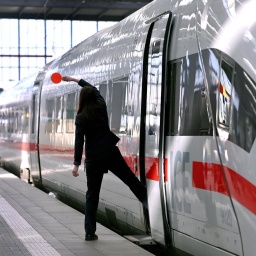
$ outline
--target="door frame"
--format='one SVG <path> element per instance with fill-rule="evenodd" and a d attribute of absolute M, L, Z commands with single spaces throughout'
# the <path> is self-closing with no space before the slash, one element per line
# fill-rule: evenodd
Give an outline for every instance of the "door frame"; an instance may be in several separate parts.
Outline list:
<path fill-rule="evenodd" d="M 148 82 L 148 73 L 150 53 L 150 47 L 153 30 L 155 23 L 168 13 L 169 15 L 166 25 L 164 39 L 162 61 L 161 101 L 160 127 L 159 132 L 160 132 L 159 141 L 159 154 L 158 158 L 159 176 L 159 185 L 161 205 L 162 216 L 163 224 L 163 228 L 165 244 L 169 246 L 173 245 L 172 240 L 171 226 L 169 222 L 170 218 L 168 216 L 166 196 L 165 185 L 164 151 L 165 147 L 165 103 L 166 99 L 167 75 L 168 51 L 169 52 L 172 27 L 173 16 L 171 12 L 166 12 L 161 15 L 150 21 L 151 23 L 149 28 L 145 46 L 143 61 L 142 89 L 141 114 L 140 136 L 139 163 L 141 176 L 141 180 L 146 186 L 146 169 L 145 165 L 146 157 L 146 126 L 147 104 Z M 144 210 L 144 214 L 148 216 L 149 212 Z"/>

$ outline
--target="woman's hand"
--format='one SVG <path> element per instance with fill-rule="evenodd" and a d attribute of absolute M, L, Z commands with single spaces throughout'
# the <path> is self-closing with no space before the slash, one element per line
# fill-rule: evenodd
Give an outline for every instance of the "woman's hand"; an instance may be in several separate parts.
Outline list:
<path fill-rule="evenodd" d="M 64 76 L 63 75 L 62 80 L 68 82 L 73 81 L 78 83 L 79 81 L 80 80 L 73 77 L 68 76 Z"/>
<path fill-rule="evenodd" d="M 75 177 L 79 176 L 78 170 L 79 168 L 79 166 L 74 166 L 72 173 L 73 176 Z"/>

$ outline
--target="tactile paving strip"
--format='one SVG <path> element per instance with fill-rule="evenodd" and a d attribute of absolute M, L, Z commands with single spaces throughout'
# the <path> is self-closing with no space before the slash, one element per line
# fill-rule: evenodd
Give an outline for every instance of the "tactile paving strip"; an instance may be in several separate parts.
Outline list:
<path fill-rule="evenodd" d="M 32 255 L 41 256 L 59 256 L 61 255 L 41 236 L 23 217 L 0 195 L 0 213 L 2 217 L 12 230 L 17 237 L 23 244 Z"/>
<path fill-rule="evenodd" d="M 24 256 L 31 255 L 24 245 L 22 243 L 16 236 L 12 230 L 8 225 L 4 219 L 2 217 L 0 213 L 0 255 L 11 256 Z"/>

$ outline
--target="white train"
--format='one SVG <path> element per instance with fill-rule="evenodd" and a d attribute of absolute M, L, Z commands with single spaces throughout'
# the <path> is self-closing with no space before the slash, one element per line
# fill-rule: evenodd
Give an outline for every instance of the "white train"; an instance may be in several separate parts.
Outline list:
<path fill-rule="evenodd" d="M 77 179 L 72 176 L 74 133 L 74 121 L 80 87 L 74 83 L 52 83 L 50 78 L 54 72 L 82 78 L 95 85 L 106 99 L 111 129 L 121 138 L 119 145 L 123 155 L 133 171 L 147 187 L 149 208 L 148 213 L 124 184 L 109 172 L 104 176 L 98 212 L 99 220 L 124 235 L 150 234 L 155 242 L 166 248 L 172 248 L 187 255 L 206 256 L 228 256 L 235 255 L 254 256 L 256 252 L 256 142 L 256 0 L 155 0 L 119 23 L 90 37 L 57 59 L 48 64 L 38 73 L 23 80 L 15 87 L 0 94 L 0 150 L 2 164 L 16 173 L 27 173 L 28 178 L 37 185 L 54 192 L 71 204 L 83 210 L 86 188 L 86 177 L 83 171 Z"/>

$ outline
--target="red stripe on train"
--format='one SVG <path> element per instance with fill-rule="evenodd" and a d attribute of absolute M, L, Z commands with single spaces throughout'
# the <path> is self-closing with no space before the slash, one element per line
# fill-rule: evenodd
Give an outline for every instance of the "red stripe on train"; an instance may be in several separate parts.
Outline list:
<path fill-rule="evenodd" d="M 153 158 L 147 157 L 146 160 L 146 178 L 150 180 L 159 181 L 159 177 L 158 168 L 159 162 L 158 158 Z M 168 160 L 166 157 L 164 160 L 164 181 L 167 182 L 168 180 Z"/>
<path fill-rule="evenodd" d="M 256 186 L 237 173 L 231 169 L 227 167 L 223 167 L 223 170 L 221 165 L 212 163 L 193 162 L 192 167 L 192 186 L 198 189 L 200 189 L 217 192 L 228 196 L 228 189 L 227 189 L 223 173 L 224 170 L 227 180 L 230 192 L 231 197 L 242 205 L 256 215 Z M 146 157 L 146 170 L 148 170 L 146 173 L 146 178 L 150 180 L 159 181 L 158 166 L 158 158 Z M 26 151 L 33 151 L 37 150 L 37 145 L 33 143 L 22 142 L 14 143 L 8 143 L 8 146 Z M 64 152 L 69 154 L 62 157 L 70 158 L 74 157 L 69 153 L 73 152 L 73 149 L 67 148 L 64 151 L 62 147 L 56 148 L 50 146 L 46 146 L 40 145 L 40 150 L 46 153 L 48 151 L 49 153 L 55 151 L 59 153 Z M 168 174 L 168 161 L 166 158 L 164 161 L 164 179 L 166 183 L 169 179 Z M 125 157 L 124 157 L 126 161 L 129 165 L 134 173 L 135 173 L 134 167 L 136 163 L 132 162 L 135 161 Z"/>
<path fill-rule="evenodd" d="M 222 172 L 221 165 L 210 163 L 197 162 L 193 162 L 192 169 L 192 186 L 196 188 L 212 191 L 218 192 L 223 194 L 228 195 L 228 193 L 224 177 Z"/>
<path fill-rule="evenodd" d="M 228 192 L 224 178 L 222 166 L 218 164 L 197 162 L 193 162 L 192 179 L 192 183 L 193 187 L 206 190 L 213 191 L 226 195 L 228 195 Z M 256 215 L 256 186 L 251 183 L 240 175 L 228 167 L 224 167 L 224 171 L 226 176 L 230 192 L 231 197 L 234 199 L 254 214 Z"/>
<path fill-rule="evenodd" d="M 232 197 L 245 207 L 256 215 L 256 186 L 234 171 L 227 167 L 224 167 L 224 168 L 228 182 L 228 184 L 231 184 L 232 186 L 229 185 L 230 192 Z"/>

